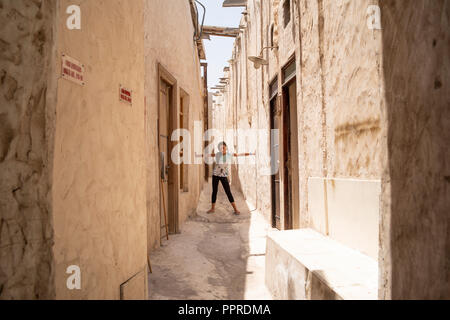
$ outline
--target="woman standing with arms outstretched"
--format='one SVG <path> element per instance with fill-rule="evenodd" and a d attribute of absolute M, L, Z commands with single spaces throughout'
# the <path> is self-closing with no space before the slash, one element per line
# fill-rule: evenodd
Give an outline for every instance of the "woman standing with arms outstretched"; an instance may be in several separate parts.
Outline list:
<path fill-rule="evenodd" d="M 215 206 L 217 198 L 218 186 L 220 181 L 232 206 L 234 210 L 234 214 L 239 215 L 240 211 L 237 209 L 233 195 L 232 195 L 229 183 L 229 165 L 231 162 L 233 157 L 246 156 L 250 156 L 250 153 L 239 154 L 233 153 L 235 154 L 228 153 L 227 146 L 225 142 L 221 142 L 218 146 L 219 150 L 216 154 L 211 154 L 210 157 L 215 157 L 215 161 L 213 170 L 212 185 L 212 204 L 211 208 L 207 213 L 211 214 L 215 212 Z"/>

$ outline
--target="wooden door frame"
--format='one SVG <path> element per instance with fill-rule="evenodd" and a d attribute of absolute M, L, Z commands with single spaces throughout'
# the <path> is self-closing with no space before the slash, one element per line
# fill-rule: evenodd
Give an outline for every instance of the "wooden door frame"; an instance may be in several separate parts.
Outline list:
<path fill-rule="evenodd" d="M 271 167 L 272 165 L 272 150 L 272 120 L 274 127 L 278 127 L 280 133 L 280 125 L 279 121 L 281 112 L 280 107 L 280 102 L 279 79 L 277 73 L 268 83 L 269 118 L 268 124 L 269 130 L 269 147 L 271 158 Z M 277 229 L 276 209 L 276 202 L 274 205 L 274 198 L 276 198 L 274 187 L 275 187 L 273 179 L 276 174 L 272 174 L 270 181 L 271 187 L 270 186 L 271 219 L 272 227 Z M 278 183 L 278 187 L 281 188 L 281 171 L 280 165 L 278 165 L 278 176 L 279 181 Z M 275 95 L 272 95 L 271 90 L 271 86 L 276 82 L 277 84 L 277 91 Z M 278 160 L 281 165 L 280 156 L 280 135 L 278 135 Z M 282 226 L 281 216 L 282 212 L 280 207 L 280 230 Z M 281 202 L 281 195 L 279 189 L 279 198 L 275 201 Z M 274 110 L 272 110 L 272 105 L 273 107 Z"/>
<path fill-rule="evenodd" d="M 178 110 L 179 112 L 178 115 L 179 118 L 181 111 L 183 111 L 183 122 L 186 122 L 186 128 L 185 123 L 181 123 L 179 120 L 179 124 L 178 128 L 183 129 L 190 131 L 190 124 L 191 120 L 189 116 L 190 112 L 191 104 L 191 100 L 190 96 L 187 91 L 186 91 L 179 85 L 179 93 L 178 97 L 179 105 Z M 179 182 L 183 181 L 184 185 L 179 187 L 179 193 L 185 193 L 189 192 L 189 184 L 188 186 L 189 178 L 189 164 L 183 164 L 183 168 L 186 170 L 182 172 L 182 164 L 179 165 L 180 170 L 179 171 Z M 183 150 L 183 152 L 189 152 L 191 155 L 191 150 Z"/>
<path fill-rule="evenodd" d="M 285 159 L 284 141 L 283 141 L 286 128 L 284 122 L 286 114 L 286 109 L 289 104 L 289 101 L 287 101 L 285 92 L 289 87 L 292 82 L 295 82 L 297 90 L 298 90 L 296 70 L 294 76 L 290 78 L 286 81 L 285 76 L 285 71 L 292 63 L 296 63 L 295 56 L 294 53 L 282 67 L 279 73 L 280 75 L 278 79 L 279 87 L 278 95 L 280 111 L 280 147 L 279 157 L 280 161 L 280 200 L 284 204 L 280 206 L 281 225 L 284 230 L 294 228 L 295 217 L 299 212 L 298 203 L 299 202 L 294 199 L 295 195 L 292 191 L 298 189 L 299 185 L 298 181 L 299 173 L 299 163 L 294 164 L 295 159 L 298 162 L 298 156 L 292 156 L 292 145 L 293 141 L 297 143 L 297 150 L 298 148 L 298 129 L 294 134 L 293 130 L 292 122 L 297 120 L 298 104 L 298 99 L 296 99 L 297 103 L 294 107 L 290 106 L 289 114 L 290 140 L 290 144 L 288 147 L 291 152 L 290 167 L 291 173 L 291 180 L 286 181 L 286 174 L 285 163 L 287 159 Z M 288 189 L 291 194 L 291 196 L 284 194 L 286 183 L 290 183 L 292 185 Z M 291 212 L 290 220 L 286 218 L 289 215 L 289 211 Z M 297 139 L 293 139 L 293 134 L 297 135 Z M 287 213 L 286 206 L 288 206 L 289 210 Z"/>
<path fill-rule="evenodd" d="M 293 229 L 299 228 L 299 207 L 300 199 L 298 194 L 296 194 L 295 190 L 299 190 L 299 175 L 300 171 L 299 164 L 299 151 L 298 118 L 298 94 L 297 96 L 298 89 L 297 76 L 295 76 L 285 83 L 283 89 L 285 94 L 291 99 L 292 99 L 289 92 L 291 85 L 294 85 L 296 89 L 294 93 L 295 97 L 295 104 L 291 105 L 290 100 L 286 102 L 289 104 L 290 130 L 290 147 L 289 145 L 291 156 L 290 163 L 291 177 L 290 182 L 291 186 L 291 198 L 292 200 L 290 204 L 291 208 L 291 219 L 289 222 L 289 227 Z"/>
<path fill-rule="evenodd" d="M 281 121 L 283 128 L 280 137 L 280 146 L 281 146 L 283 162 L 282 161 L 283 170 L 282 179 L 283 183 L 281 185 L 283 195 L 284 193 L 283 210 L 283 214 L 280 214 L 283 218 L 282 226 L 284 230 L 292 229 L 292 193 L 292 182 L 289 178 L 289 174 L 293 175 L 292 174 L 290 166 L 286 171 L 286 167 L 287 161 L 289 161 L 289 165 L 292 166 L 292 155 L 290 159 L 286 159 L 286 155 L 291 152 L 290 144 L 291 140 L 290 136 L 292 131 L 290 123 L 291 121 L 291 109 L 287 110 L 290 102 L 286 98 L 286 90 L 288 90 L 288 85 L 284 84 L 281 89 L 282 112 Z M 287 132 L 288 127 L 289 131 Z"/>
<path fill-rule="evenodd" d="M 279 228 L 277 222 L 276 213 L 277 215 L 277 206 L 276 201 L 281 202 L 280 198 L 277 199 L 276 194 L 276 189 L 277 184 L 275 180 L 278 173 L 278 187 L 280 189 L 281 180 L 279 164 L 278 165 L 278 172 L 276 173 L 272 173 L 270 181 L 271 183 L 270 193 L 271 199 L 271 220 L 273 228 Z M 269 105 L 270 110 L 269 125 L 270 130 L 269 135 L 269 144 L 271 159 L 271 167 L 272 169 L 273 162 L 272 153 L 273 149 L 272 140 L 272 129 L 277 126 L 279 131 L 279 125 L 278 120 L 279 116 L 277 113 L 279 108 L 278 103 L 279 98 L 277 92 L 277 95 L 271 99 L 270 98 Z M 280 148 L 280 136 L 278 136 L 278 152 Z M 280 221 L 280 230 L 281 228 L 281 219 Z M 281 214 L 281 212 L 278 213 Z"/>
<path fill-rule="evenodd" d="M 167 83 L 172 87 L 170 107 L 168 114 L 169 118 L 168 120 L 169 124 L 168 133 L 169 131 L 169 138 L 168 140 L 169 150 L 172 150 L 177 143 L 176 141 L 171 141 L 170 136 L 174 130 L 178 128 L 179 109 L 178 96 L 178 83 L 176 79 L 160 62 L 157 63 L 158 75 L 158 118 L 157 125 L 158 139 L 157 137 L 158 145 L 158 158 L 161 154 L 160 139 L 160 129 L 159 127 L 161 100 L 159 96 L 161 88 L 161 80 Z M 169 232 L 172 234 L 179 232 L 179 172 L 179 166 L 175 164 L 171 161 L 171 155 L 167 155 L 170 167 L 169 170 L 169 194 L 167 195 L 169 204 L 167 210 L 169 228 Z M 157 161 L 158 165 L 158 173 L 160 169 L 159 166 L 160 161 Z M 159 201 L 159 208 L 161 211 L 161 201 Z"/>

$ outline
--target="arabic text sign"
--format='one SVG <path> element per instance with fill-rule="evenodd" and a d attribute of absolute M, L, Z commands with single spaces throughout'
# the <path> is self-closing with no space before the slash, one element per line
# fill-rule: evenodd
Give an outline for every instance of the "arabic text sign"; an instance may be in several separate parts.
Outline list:
<path fill-rule="evenodd" d="M 62 76 L 63 78 L 73 82 L 80 85 L 84 85 L 84 65 L 75 59 L 63 54 L 62 59 Z"/>
<path fill-rule="evenodd" d="M 132 103 L 132 91 L 121 86 L 120 85 L 119 97 L 120 101 L 122 101 L 127 103 L 131 105 Z"/>

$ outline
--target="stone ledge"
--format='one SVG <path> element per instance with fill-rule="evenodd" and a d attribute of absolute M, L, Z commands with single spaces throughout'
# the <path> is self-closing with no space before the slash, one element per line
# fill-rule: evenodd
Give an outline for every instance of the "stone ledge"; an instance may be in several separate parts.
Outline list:
<path fill-rule="evenodd" d="M 328 299 L 363 300 L 376 300 L 378 296 L 378 265 L 377 261 L 355 250 L 349 248 L 311 229 L 299 229 L 301 230 L 277 231 L 270 231 L 267 238 L 266 267 L 266 284 L 275 299 L 311 300 Z"/>

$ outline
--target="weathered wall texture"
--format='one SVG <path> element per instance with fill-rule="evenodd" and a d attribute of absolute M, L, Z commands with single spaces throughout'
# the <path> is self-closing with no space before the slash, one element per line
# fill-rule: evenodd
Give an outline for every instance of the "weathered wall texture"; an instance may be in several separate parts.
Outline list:
<path fill-rule="evenodd" d="M 345 189 L 337 190 L 329 187 L 324 197 L 330 196 L 333 192 L 348 193 L 355 187 L 377 202 L 379 197 L 378 188 L 364 188 L 368 185 L 363 180 L 370 179 L 377 183 L 381 176 L 381 164 L 380 159 L 381 143 L 380 114 L 381 116 L 380 69 L 381 31 L 367 28 L 367 8 L 376 1 L 298 1 L 300 29 L 299 74 L 300 81 L 298 120 L 299 125 L 300 205 L 300 218 L 301 226 L 311 225 L 312 201 L 323 202 L 321 198 L 314 199 L 309 196 L 308 181 L 312 177 L 326 177 L 330 179 L 338 179 L 331 186 L 344 186 L 336 182 L 341 179 L 349 179 Z M 370 213 L 374 210 L 378 211 L 378 206 L 367 208 L 359 197 L 349 205 L 346 201 L 337 199 L 337 211 L 353 210 L 360 218 L 359 223 L 354 219 L 347 219 L 342 214 L 339 224 L 347 227 L 347 232 L 353 235 L 353 240 L 343 242 L 365 253 L 370 252 L 373 257 L 377 258 L 378 236 L 378 219 L 374 221 Z M 326 207 L 326 214 L 330 217 L 329 226 L 329 235 L 342 242 L 342 237 L 335 237 L 334 229 L 340 229 L 332 220 L 334 207 Z M 366 235 L 362 234 L 358 237 L 358 230 L 371 230 Z M 362 242 L 369 242 L 368 246 L 362 246 Z"/>
<path fill-rule="evenodd" d="M 85 65 L 85 87 L 59 78 L 58 83 L 58 103 L 56 113 L 56 127 L 53 190 L 55 240 L 54 253 L 56 265 L 56 298 L 61 299 L 120 299 L 120 285 L 141 272 L 145 275 L 139 279 L 145 282 L 147 271 L 147 223 L 145 181 L 144 79 L 144 40 L 143 1 L 99 0 L 80 0 L 75 2 L 80 6 L 82 14 L 81 30 L 67 30 L 65 9 L 74 1 L 62 0 L 58 2 L 60 15 L 58 22 L 58 55 L 54 62 L 59 73 L 62 53 L 78 60 Z M 81 270 L 81 290 L 68 291 L 66 268 L 71 265 L 78 265 Z M 119 101 L 119 84 L 133 91 L 133 106 Z M 138 295 L 126 298 L 145 298 L 147 285 L 143 284 Z"/>
<path fill-rule="evenodd" d="M 298 120 L 299 126 L 300 206 L 300 221 L 302 226 L 308 225 L 310 217 L 308 213 L 308 177 L 375 179 L 380 178 L 380 84 L 379 56 L 381 35 L 379 31 L 367 29 L 367 7 L 375 1 L 299 1 L 296 7 L 299 13 L 300 31 L 299 69 L 299 101 Z"/>
<path fill-rule="evenodd" d="M 54 271 L 51 247 L 53 243 L 51 189 L 52 156 L 54 121 L 54 83 L 49 80 L 51 75 L 50 62 L 52 58 L 55 39 L 54 26 L 56 15 L 56 0 L 29 1 L 1 0 L 0 5 L 0 185 L 0 299 L 52 299 L 55 295 L 53 276 Z"/>
<path fill-rule="evenodd" d="M 146 0 L 144 13 L 145 19 L 145 93 L 147 101 L 147 151 L 146 168 L 147 182 L 148 238 L 148 244 L 150 249 L 158 247 L 160 243 L 160 198 L 158 136 L 157 122 L 159 93 L 158 88 L 158 62 L 177 80 L 178 90 L 182 89 L 190 96 L 189 115 L 189 129 L 193 142 L 194 134 L 194 121 L 201 121 L 200 125 L 203 133 L 203 86 L 201 77 L 199 59 L 197 47 L 193 40 L 194 30 L 189 1 L 171 0 Z M 179 192 L 179 226 L 190 215 L 194 213 L 203 183 L 203 165 L 189 165 L 189 192 Z M 177 101 L 177 110 L 179 110 L 179 101 Z"/>
<path fill-rule="evenodd" d="M 377 30 L 370 30 L 367 26 L 367 7 L 377 1 L 350 1 L 319 1 L 319 20 L 324 19 L 318 24 L 319 32 L 319 52 L 321 56 L 322 96 L 327 128 L 326 134 L 327 164 L 325 169 L 332 177 L 356 177 L 369 179 L 374 178 L 380 178 L 380 109 L 380 48 L 381 32 Z M 307 85 L 303 80 L 303 91 Z M 308 50 L 303 50 L 303 54 L 307 54 Z"/>
<path fill-rule="evenodd" d="M 387 128 L 387 148 L 383 153 L 384 166 L 381 216 L 382 220 L 380 235 L 381 240 L 380 269 L 380 297 L 388 299 L 450 299 L 450 232 L 449 227 L 450 199 L 449 186 L 450 164 L 450 108 L 450 0 L 431 1 L 380 1 L 382 13 L 383 43 L 384 110 L 383 121 Z"/>
<path fill-rule="evenodd" d="M 297 114 L 291 117 L 297 117 L 299 182 L 294 192 L 299 201 L 299 209 L 294 218 L 294 227 L 310 227 L 310 215 L 308 207 L 308 178 L 314 177 L 365 179 L 377 180 L 381 178 L 380 151 L 380 100 L 380 53 L 381 31 L 367 29 L 367 7 L 377 1 L 290 1 L 290 22 L 285 13 L 285 1 L 267 1 L 249 0 L 247 4 L 248 15 L 244 16 L 241 23 L 245 28 L 236 40 L 231 68 L 230 83 L 225 94 L 228 105 L 227 128 L 232 128 L 235 118 L 239 129 L 269 129 L 269 84 L 278 78 L 278 91 L 281 96 L 282 68 L 294 57 L 297 67 L 296 75 L 297 95 Z M 258 207 L 270 222 L 270 178 L 260 175 L 263 171 L 263 154 L 257 154 L 258 165 L 240 165 L 237 174 L 246 198 Z M 279 49 L 265 49 L 262 56 L 269 60 L 269 65 L 256 70 L 246 57 L 259 55 L 263 47 L 272 46 L 271 29 L 273 29 L 273 45 Z M 270 142 L 261 138 L 256 149 L 261 150 Z"/>
<path fill-rule="evenodd" d="M 298 196 L 300 200 L 299 223 L 296 227 L 311 227 L 311 210 L 331 200 L 337 207 L 328 213 L 330 229 L 334 220 L 339 222 L 339 228 L 351 234 L 357 220 L 368 223 L 358 230 L 370 229 L 371 239 L 364 239 L 372 257 L 379 257 L 380 273 L 380 298 L 448 298 L 450 289 L 449 181 L 449 112 L 450 94 L 449 1 L 374 1 L 291 0 L 291 22 L 284 24 L 286 0 L 268 1 L 248 0 L 247 15 L 241 22 L 246 28 L 236 41 L 229 85 L 225 93 L 229 110 L 227 124 L 230 129 L 235 121 L 242 128 L 268 128 L 268 86 L 277 75 L 280 93 L 282 68 L 294 54 L 297 67 L 297 115 L 299 150 L 299 179 Z M 258 196 L 270 199 L 270 180 L 261 179 L 256 168 L 240 166 L 237 171 L 243 193 L 269 218 L 271 203 L 258 202 Z M 247 61 L 247 56 L 260 54 L 260 48 L 271 45 L 270 29 L 274 30 L 274 45 L 280 48 L 263 52 L 264 56 L 270 64 L 256 71 Z M 382 30 L 367 28 L 369 5 L 380 5 Z M 350 201 L 356 205 L 348 208 L 344 198 L 334 195 L 351 193 L 352 188 L 359 188 L 364 197 Z M 328 192 L 309 194 L 312 178 L 327 182 Z M 347 219 L 336 214 L 344 209 L 358 215 L 358 219 Z M 357 239 L 349 238 L 346 244 L 360 250 Z M 379 206 L 381 221 L 378 226 L 376 214 Z M 373 185 L 370 192 L 363 185 Z M 362 218 L 370 210 L 370 217 Z M 363 209 L 372 202 L 372 208 Z M 340 185 L 349 187 L 338 190 Z"/>
<path fill-rule="evenodd" d="M 159 245 L 160 234 L 157 135 L 158 84 L 156 63 L 161 63 L 178 80 L 178 88 L 189 94 L 189 129 L 193 133 L 194 121 L 203 119 L 203 91 L 197 47 L 193 40 L 194 29 L 189 1 L 149 1 L 98 0 L 22 1 L 0 0 L 0 74 L 1 88 L 0 103 L 0 298 L 11 299 L 55 298 L 60 299 L 145 299 L 147 295 L 147 250 Z M 194 211 L 203 181 L 203 165 L 191 165 L 189 169 L 188 192 L 180 192 L 179 225 Z M 61 60 L 63 53 L 79 61 L 85 66 L 84 86 L 61 78 Z M 69 15 L 65 12 L 69 5 L 78 5 L 81 10 L 81 30 L 69 30 L 65 24 Z M 73 264 L 81 269 L 81 290 L 68 290 L 66 269 Z M 120 84 L 132 91 L 132 105 L 118 101 Z"/>

